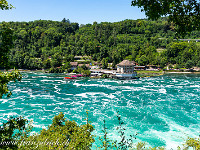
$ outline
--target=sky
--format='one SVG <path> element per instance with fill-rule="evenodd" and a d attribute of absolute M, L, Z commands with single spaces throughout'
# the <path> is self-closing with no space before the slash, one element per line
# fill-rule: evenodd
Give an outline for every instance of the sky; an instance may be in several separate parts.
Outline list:
<path fill-rule="evenodd" d="M 62 21 L 63 18 L 69 19 L 71 23 L 72 22 L 76 22 L 80 24 L 86 24 L 96 22 L 100 23 L 101 22 L 116 22 L 121 21 L 127 19 L 133 19 L 133 20 L 146 18 L 145 13 L 140 11 L 142 9 L 135 7 L 131 6 L 131 0 L 6 0 L 16 8 L 9 10 L 0 10 L 0 22 L 4 21 L 8 22 L 9 21 L 24 21 L 28 22 L 29 21 L 40 20 L 45 20 Z"/>

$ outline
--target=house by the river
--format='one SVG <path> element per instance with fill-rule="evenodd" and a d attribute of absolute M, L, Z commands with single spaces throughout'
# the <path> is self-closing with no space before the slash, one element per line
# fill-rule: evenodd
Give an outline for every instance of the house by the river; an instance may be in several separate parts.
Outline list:
<path fill-rule="evenodd" d="M 91 73 L 91 76 L 103 76 L 101 75 L 106 74 L 110 77 L 120 79 L 132 79 L 136 78 L 137 74 L 138 73 L 133 70 L 135 70 L 134 68 L 136 64 L 137 66 L 137 63 L 133 61 L 125 60 L 124 59 L 121 63 L 117 64 L 117 70 L 113 70 L 101 69 L 90 69 Z"/>
<path fill-rule="evenodd" d="M 134 68 L 136 64 L 136 62 L 127 60 L 124 60 L 118 64 L 117 65 L 117 71 L 115 75 L 115 78 L 122 79 L 129 79 L 136 78 L 137 74 L 138 73 L 134 71 Z"/>

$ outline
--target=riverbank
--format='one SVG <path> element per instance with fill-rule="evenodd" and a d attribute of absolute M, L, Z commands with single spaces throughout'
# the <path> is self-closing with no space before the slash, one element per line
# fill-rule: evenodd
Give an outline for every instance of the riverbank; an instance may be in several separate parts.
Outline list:
<path fill-rule="evenodd" d="M 165 73 L 161 70 L 157 71 L 152 71 L 142 70 L 138 70 L 140 71 L 135 71 L 137 72 L 137 76 L 140 77 L 151 77 L 160 76 L 164 74 Z"/>
<path fill-rule="evenodd" d="M 194 71 L 196 72 L 192 71 L 185 71 L 185 72 L 181 70 L 182 71 L 178 70 L 163 70 L 165 71 L 161 70 L 138 70 L 136 71 L 137 73 L 137 77 L 141 78 L 148 77 L 152 77 L 161 76 L 165 74 L 200 74 L 200 72 Z M 21 69 L 17 69 L 21 72 L 37 72 L 48 73 L 48 71 L 43 69 L 44 70 L 33 70 Z M 94 79 L 97 78 L 97 79 L 102 78 L 110 78 L 108 74 L 107 76 L 89 76 L 89 77 Z M 70 75 L 70 73 L 63 72 L 65 73 L 62 74 L 66 74 Z M 9 71 L 13 71 L 13 69 L 9 69 L 11 70 L 7 70 Z M 4 71 L 6 70 L 2 70 L 0 71 Z"/>
<path fill-rule="evenodd" d="M 140 70 L 142 71 L 137 71 L 138 78 L 139 77 L 149 77 L 160 76 L 166 74 L 200 74 L 200 72 L 198 71 L 183 71 L 171 70 L 167 70 L 163 71 L 163 70 L 158 71 L 154 71 Z"/>

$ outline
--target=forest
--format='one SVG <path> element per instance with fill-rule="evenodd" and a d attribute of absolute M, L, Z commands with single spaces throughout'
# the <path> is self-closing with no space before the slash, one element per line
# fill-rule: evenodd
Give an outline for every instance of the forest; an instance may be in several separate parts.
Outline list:
<path fill-rule="evenodd" d="M 92 24 L 80 25 L 77 23 L 71 23 L 69 19 L 64 19 L 61 21 L 39 20 L 28 22 L 9 22 L 7 23 L 3 22 L 0 24 L 5 24 L 13 29 L 14 41 L 14 47 L 10 50 L 9 59 L 11 68 L 26 69 L 46 69 L 60 67 L 64 69 L 69 68 L 69 62 L 74 61 L 74 56 L 91 56 L 91 62 L 96 61 L 106 63 L 113 63 L 113 67 L 124 59 L 133 60 L 139 63 L 139 65 L 157 65 L 161 67 L 164 67 L 169 64 L 175 64 L 179 67 L 185 67 L 185 64 L 189 63 L 193 66 L 200 66 L 200 46 L 199 42 L 193 41 L 188 42 L 186 41 L 180 41 L 175 32 L 173 23 L 169 23 L 167 17 L 154 21 L 144 19 L 132 20 L 126 20 L 112 23 L 108 22 L 103 22 L 99 23 L 95 22 Z M 188 39 L 199 39 L 200 31 L 194 31 L 183 38 Z"/>

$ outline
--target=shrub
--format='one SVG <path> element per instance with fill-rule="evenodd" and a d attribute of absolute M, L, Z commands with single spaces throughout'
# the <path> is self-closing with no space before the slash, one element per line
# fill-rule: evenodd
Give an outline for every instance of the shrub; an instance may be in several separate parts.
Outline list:
<path fill-rule="evenodd" d="M 102 77 L 103 78 L 108 78 L 108 75 L 107 74 L 103 74 Z"/>
<path fill-rule="evenodd" d="M 18 140 L 22 139 L 26 137 L 27 137 L 31 130 L 31 126 L 27 127 L 26 126 L 27 120 L 22 118 L 23 117 L 18 117 L 16 118 L 10 118 L 7 123 L 3 123 L 3 126 L 0 127 L 0 148 L 3 149 L 17 149 L 17 144 Z"/>
<path fill-rule="evenodd" d="M 47 131 L 46 129 L 41 130 L 40 134 L 35 134 L 37 135 L 30 136 L 27 138 L 22 139 L 23 143 L 26 143 L 24 144 L 18 145 L 20 149 L 36 149 L 40 150 L 51 149 L 82 149 L 86 150 L 91 148 L 92 144 L 95 140 L 94 141 L 93 136 L 91 133 L 94 129 L 92 125 L 89 122 L 87 118 L 87 123 L 84 125 L 80 125 L 80 126 L 74 121 L 65 120 L 64 115 L 65 114 L 61 113 L 53 118 L 53 123 L 48 127 Z"/>
<path fill-rule="evenodd" d="M 189 69 L 193 67 L 193 65 L 194 65 L 192 60 L 188 60 L 185 65 L 186 68 Z"/>

